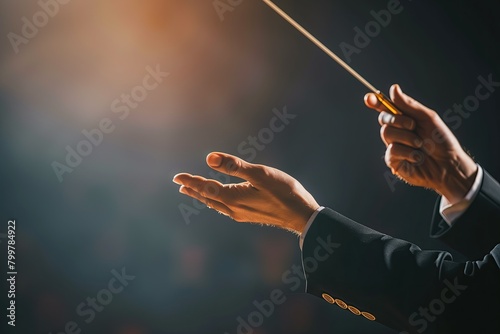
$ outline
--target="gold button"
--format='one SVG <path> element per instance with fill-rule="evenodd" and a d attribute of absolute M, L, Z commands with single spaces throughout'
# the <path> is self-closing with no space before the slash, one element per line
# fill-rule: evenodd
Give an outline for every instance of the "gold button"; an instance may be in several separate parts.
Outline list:
<path fill-rule="evenodd" d="M 350 311 L 354 314 L 358 316 L 361 314 L 361 311 L 355 307 L 353 306 L 348 306 L 349 311 Z"/>
<path fill-rule="evenodd" d="M 325 293 L 323 293 L 322 296 L 323 299 L 328 302 L 328 303 L 333 304 L 335 303 L 335 299 L 330 296 L 329 294 Z"/>
<path fill-rule="evenodd" d="M 376 319 L 375 316 L 374 317 L 371 313 L 365 312 L 360 313 L 362 314 L 362 316 L 371 321 L 374 321 Z"/>
<path fill-rule="evenodd" d="M 341 300 L 340 299 L 336 299 L 335 301 L 337 305 L 343 309 L 347 309 L 347 304 Z"/>

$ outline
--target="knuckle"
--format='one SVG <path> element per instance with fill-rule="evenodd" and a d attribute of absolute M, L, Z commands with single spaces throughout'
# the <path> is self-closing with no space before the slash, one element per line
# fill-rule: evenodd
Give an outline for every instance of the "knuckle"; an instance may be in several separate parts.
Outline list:
<path fill-rule="evenodd" d="M 218 197 L 220 193 L 220 189 L 219 188 L 215 183 L 211 182 L 207 182 L 203 187 L 201 194 L 206 197 Z"/>
<path fill-rule="evenodd" d="M 191 184 L 188 186 L 194 190 L 198 192 L 202 192 L 201 191 L 204 185 L 205 181 L 203 178 L 197 176 L 193 178 Z"/>
<path fill-rule="evenodd" d="M 405 115 L 399 117 L 401 117 L 400 120 L 401 118 L 401 123 L 415 123 L 415 120 L 412 118 L 408 116 L 403 116 Z"/>
<path fill-rule="evenodd" d="M 241 167 L 241 161 L 233 159 L 227 159 L 224 163 L 225 168 L 228 173 L 228 174 L 233 175 L 237 174 L 238 171 Z"/>
<path fill-rule="evenodd" d="M 272 172 L 270 168 L 262 165 L 255 165 L 253 168 L 253 172 L 255 176 L 259 179 L 267 179 L 272 176 Z"/>
<path fill-rule="evenodd" d="M 412 121 L 411 118 L 408 117 L 403 115 L 397 115 L 396 122 L 399 126 L 404 127 L 404 125 L 410 123 Z"/>
<path fill-rule="evenodd" d="M 380 135 L 381 137 L 388 145 L 394 142 L 394 133 L 393 129 L 389 126 L 387 125 L 383 125 L 380 131 Z"/>
<path fill-rule="evenodd" d="M 206 197 L 206 187 L 204 186 L 200 186 L 202 187 L 199 187 L 196 189 L 200 196 L 201 195 L 202 197 Z"/>
<path fill-rule="evenodd" d="M 416 134 L 412 133 L 410 139 L 409 137 L 409 142 L 410 146 L 417 149 L 423 146 L 424 142 L 424 141 L 420 139 L 420 137 Z"/>
<path fill-rule="evenodd" d="M 413 161 L 415 165 L 420 166 L 425 163 L 425 156 L 422 152 L 418 150 L 414 150 L 411 154 L 411 158 Z"/>
<path fill-rule="evenodd" d="M 292 179 L 291 182 L 285 184 L 288 188 L 290 191 L 294 193 L 299 192 L 299 190 L 303 188 L 302 184 L 297 180 L 296 179 Z"/>
<path fill-rule="evenodd" d="M 440 116 L 433 110 L 429 110 L 428 115 L 429 119 L 435 123 L 435 124 L 440 122 L 441 120 Z"/>
<path fill-rule="evenodd" d="M 410 107 L 415 108 L 419 107 L 419 103 L 414 99 L 412 97 L 406 96 L 405 100 L 406 104 Z"/>
<path fill-rule="evenodd" d="M 381 126 L 380 131 L 380 135 L 384 140 L 386 136 L 387 128 L 388 126 L 384 124 L 384 125 Z"/>
<path fill-rule="evenodd" d="M 391 144 L 386 151 L 386 153 L 384 159 L 385 162 L 388 167 L 392 169 L 396 168 L 398 164 L 399 159 L 396 154 L 397 147 L 395 145 Z"/>

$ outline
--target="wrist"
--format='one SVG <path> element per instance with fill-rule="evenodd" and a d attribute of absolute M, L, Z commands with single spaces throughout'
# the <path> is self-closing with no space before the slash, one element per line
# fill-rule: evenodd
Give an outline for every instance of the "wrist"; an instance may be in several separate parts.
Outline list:
<path fill-rule="evenodd" d="M 311 205 L 306 207 L 305 209 L 298 217 L 295 221 L 290 228 L 292 230 L 298 234 L 301 235 L 308 223 L 311 218 L 314 214 L 320 207 L 316 202 L 315 205 Z"/>
<path fill-rule="evenodd" d="M 471 189 L 477 175 L 478 169 L 477 164 L 464 151 L 462 155 L 451 161 L 451 166 L 446 171 L 444 175 L 444 185 L 437 191 L 451 203 L 457 203 L 462 200 Z"/>

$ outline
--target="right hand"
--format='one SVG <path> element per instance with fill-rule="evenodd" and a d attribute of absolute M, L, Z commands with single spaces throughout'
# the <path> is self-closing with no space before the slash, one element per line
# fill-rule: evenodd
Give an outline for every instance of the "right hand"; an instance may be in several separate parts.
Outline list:
<path fill-rule="evenodd" d="M 370 93 L 365 96 L 365 105 L 380 112 L 379 121 L 381 128 L 381 137 L 387 148 L 384 161 L 394 174 L 410 184 L 427 188 L 431 188 L 444 197 L 450 202 L 454 203 L 463 199 L 472 186 L 478 169 L 477 165 L 463 149 L 457 139 L 436 112 L 430 109 L 403 93 L 399 85 L 392 85 L 390 92 L 391 98 L 395 105 L 402 111 L 404 115 L 393 115 L 379 102 L 374 94 Z"/>
<path fill-rule="evenodd" d="M 311 194 L 295 179 L 289 175 L 277 169 L 271 167 L 249 163 L 235 156 L 218 152 L 207 155 L 207 164 L 213 169 L 222 173 L 244 179 L 246 181 L 235 184 L 223 184 L 217 181 L 185 173 L 177 174 L 172 181 L 180 185 L 180 192 L 198 200 L 221 213 L 226 215 L 239 222 L 249 222 L 266 224 L 290 230 L 300 235 L 304 229 L 308 220 L 319 206 Z"/>

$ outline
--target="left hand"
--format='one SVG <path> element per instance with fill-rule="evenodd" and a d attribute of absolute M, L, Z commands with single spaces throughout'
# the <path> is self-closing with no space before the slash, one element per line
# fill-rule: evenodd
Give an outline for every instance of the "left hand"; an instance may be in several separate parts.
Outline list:
<path fill-rule="evenodd" d="M 226 215 L 239 222 L 247 222 L 260 223 L 280 227 L 301 234 L 310 217 L 319 206 L 312 196 L 296 179 L 277 169 L 262 165 L 251 164 L 237 157 L 222 153 L 212 153 L 207 156 L 207 164 L 213 169 L 223 173 L 241 178 L 247 181 L 236 184 L 223 184 L 217 181 L 185 173 L 177 174 L 172 181 L 180 185 L 180 192 L 196 199 L 221 213 Z"/>

